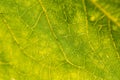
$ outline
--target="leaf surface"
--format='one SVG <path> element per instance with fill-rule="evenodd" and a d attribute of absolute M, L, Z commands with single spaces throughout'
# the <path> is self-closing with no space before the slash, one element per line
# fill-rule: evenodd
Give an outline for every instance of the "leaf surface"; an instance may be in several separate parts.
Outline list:
<path fill-rule="evenodd" d="M 120 80 L 120 36 L 119 38 L 120 32 L 120 0 L 1 0 L 0 3 L 0 80 Z"/>

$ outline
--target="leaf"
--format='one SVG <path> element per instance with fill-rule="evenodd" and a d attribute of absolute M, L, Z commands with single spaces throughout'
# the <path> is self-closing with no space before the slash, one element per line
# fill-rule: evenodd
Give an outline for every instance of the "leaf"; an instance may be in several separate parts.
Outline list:
<path fill-rule="evenodd" d="M 1 0 L 0 3 L 0 80 L 120 80 L 120 36 L 119 38 L 120 32 L 120 0 Z"/>

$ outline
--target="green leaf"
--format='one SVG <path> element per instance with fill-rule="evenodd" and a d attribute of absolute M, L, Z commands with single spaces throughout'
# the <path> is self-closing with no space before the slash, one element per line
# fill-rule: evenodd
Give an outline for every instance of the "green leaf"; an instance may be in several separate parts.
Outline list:
<path fill-rule="evenodd" d="M 0 0 L 0 80 L 120 80 L 120 22 L 120 0 Z"/>

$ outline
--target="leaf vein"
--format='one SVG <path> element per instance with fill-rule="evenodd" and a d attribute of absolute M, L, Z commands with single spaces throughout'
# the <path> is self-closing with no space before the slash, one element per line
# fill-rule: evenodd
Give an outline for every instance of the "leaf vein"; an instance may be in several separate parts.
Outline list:
<path fill-rule="evenodd" d="M 113 46 L 116 51 L 118 57 L 120 60 L 120 56 L 118 51 L 117 46 L 113 38 L 112 32 L 110 24 L 110 20 L 108 20 L 108 26 L 110 34 L 110 36 Z"/>
<path fill-rule="evenodd" d="M 95 1 L 94 0 L 90 0 L 94 6 L 95 5 L 103 14 L 105 14 L 108 18 L 109 19 L 115 24 L 119 27 L 120 27 L 120 23 L 116 21 L 118 20 L 115 18 L 110 14 L 100 5 Z"/>
<path fill-rule="evenodd" d="M 30 59 L 34 60 L 35 62 L 39 62 L 31 56 L 26 53 L 20 45 L 20 44 L 17 39 L 15 35 L 14 34 L 14 33 L 9 25 L 3 15 L 2 16 L 4 17 L 2 17 L 4 25 L 5 23 L 8 30 L 14 41 L 18 47 L 21 52 L 27 57 Z"/>
<path fill-rule="evenodd" d="M 42 8 L 48 23 L 50 31 L 53 36 L 54 40 L 55 38 L 56 43 L 61 51 L 62 51 L 64 57 L 67 63 L 77 68 L 81 69 L 82 67 L 73 63 L 67 58 L 66 53 L 65 53 L 63 48 L 58 40 L 58 39 L 55 33 L 54 32 L 54 31 L 51 25 L 50 21 L 48 17 L 47 12 L 44 6 L 45 5 L 43 5 L 41 0 L 39 0 L 39 2 Z"/>

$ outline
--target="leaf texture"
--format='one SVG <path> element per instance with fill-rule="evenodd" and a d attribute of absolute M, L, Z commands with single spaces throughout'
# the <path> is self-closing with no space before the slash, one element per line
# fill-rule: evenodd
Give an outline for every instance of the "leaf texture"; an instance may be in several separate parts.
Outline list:
<path fill-rule="evenodd" d="M 120 0 L 1 0 L 0 3 L 0 80 L 120 80 L 120 22 Z"/>

